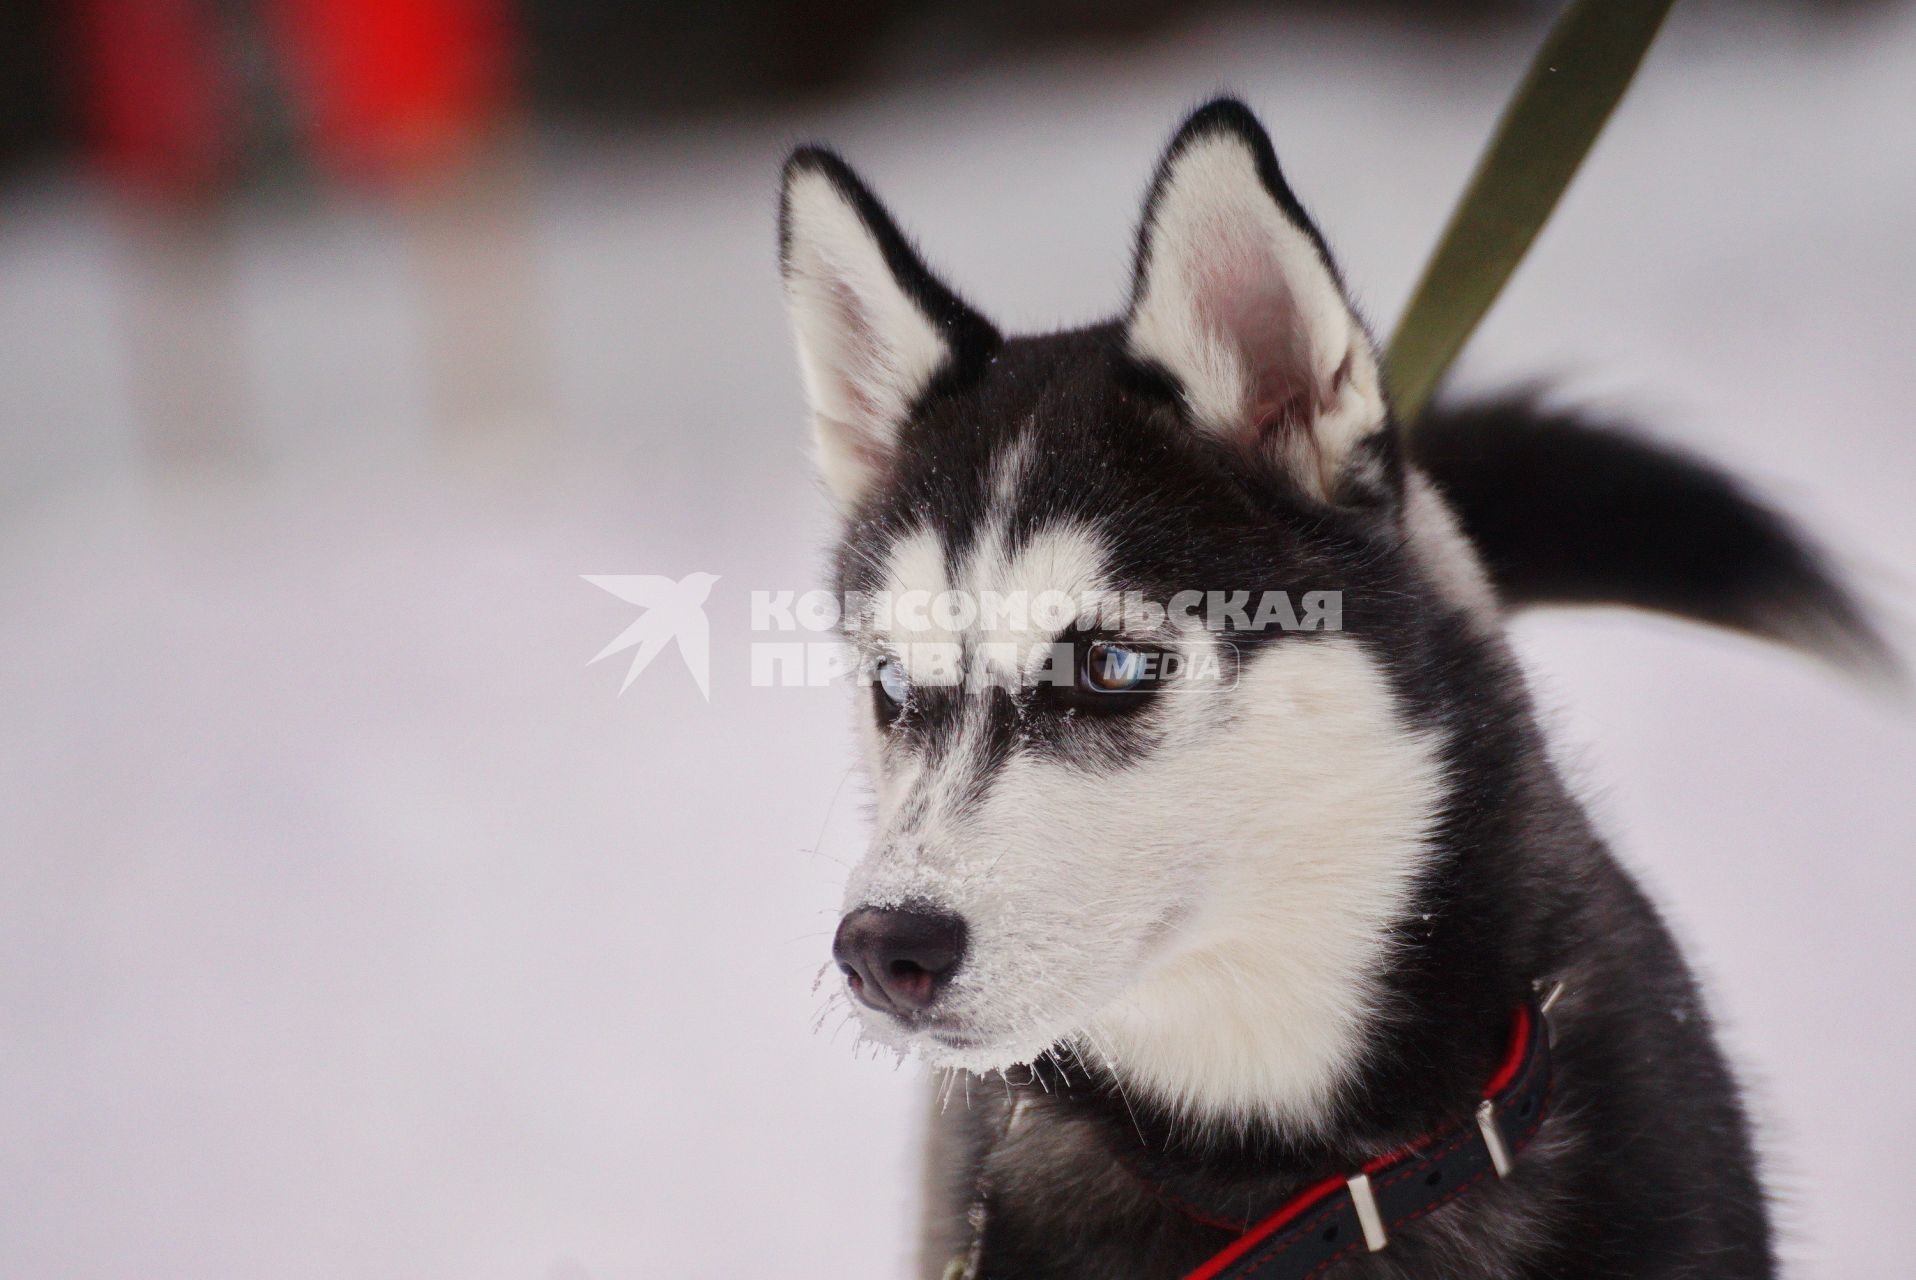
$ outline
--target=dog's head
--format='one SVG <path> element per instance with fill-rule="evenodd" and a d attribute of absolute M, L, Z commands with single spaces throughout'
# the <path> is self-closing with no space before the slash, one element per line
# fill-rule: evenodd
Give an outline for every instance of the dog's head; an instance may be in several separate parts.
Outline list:
<path fill-rule="evenodd" d="M 1107 325 L 1009 340 L 929 272 L 877 200 L 835 155 L 806 148 L 787 163 L 779 227 L 783 273 L 823 476 L 847 515 L 837 563 L 848 634 L 868 681 L 857 711 L 878 813 L 874 843 L 851 879 L 834 953 L 871 1037 L 973 1071 L 1030 1063 L 1061 1043 L 1170 1105 L 1223 1114 L 1276 1110 L 1303 1122 L 1322 1112 L 1376 1006 L 1393 930 L 1411 907 L 1445 780 L 1440 728 L 1407 691 L 1427 664 L 1418 618 L 1490 610 L 1481 572 L 1433 494 L 1400 459 L 1374 347 L 1318 234 L 1284 180 L 1267 136 L 1243 106 L 1224 100 L 1198 111 L 1170 142 L 1144 205 L 1126 314 Z"/>

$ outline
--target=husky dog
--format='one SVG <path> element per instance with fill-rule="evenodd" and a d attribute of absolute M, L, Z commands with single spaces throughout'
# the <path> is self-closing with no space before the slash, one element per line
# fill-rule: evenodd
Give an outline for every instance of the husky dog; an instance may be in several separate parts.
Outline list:
<path fill-rule="evenodd" d="M 1881 655 L 1853 600 L 1790 526 L 1711 469 L 1523 400 L 1431 411 L 1406 434 L 1393 419 L 1376 348 L 1258 122 L 1240 102 L 1220 99 L 1191 115 L 1167 148 L 1143 205 L 1127 310 L 1107 324 L 1009 339 L 933 275 L 865 185 L 829 150 L 802 148 L 785 165 L 779 231 L 782 270 L 822 476 L 846 515 L 835 571 L 848 600 L 1037 595 L 1089 603 L 1077 614 L 1019 617 L 851 608 L 843 625 L 870 681 L 858 704 L 877 832 L 849 885 L 833 953 L 868 1037 L 942 1068 L 929 1149 L 923 1272 L 1010 1280 L 1246 1274 L 1206 1262 L 1298 1191 L 1469 1123 L 1519 1010 L 1551 987 L 1549 1108 L 1507 1173 L 1440 1200 L 1309 1272 L 1342 1276 L 1759 1277 L 1773 1273 L 1765 1204 L 1745 1118 L 1694 981 L 1656 910 L 1606 849 L 1552 764 L 1503 629 L 1513 608 L 1603 601 L 1652 607 L 1812 648 Z M 1137 618 L 1098 601 L 1335 592 L 1336 627 L 1262 626 L 1191 610 Z M 1219 678 L 1175 684 L 1152 673 L 1167 656 L 1214 659 Z M 1023 645 L 1066 651 L 1063 678 L 1028 679 Z"/>

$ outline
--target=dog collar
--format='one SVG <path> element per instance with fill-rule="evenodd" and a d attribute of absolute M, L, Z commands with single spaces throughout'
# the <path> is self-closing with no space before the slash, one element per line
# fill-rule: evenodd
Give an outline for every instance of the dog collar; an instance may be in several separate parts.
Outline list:
<path fill-rule="evenodd" d="M 1514 1017 L 1509 1049 L 1476 1106 L 1472 1122 L 1439 1131 L 1369 1162 L 1350 1176 L 1332 1176 L 1302 1191 L 1183 1278 L 1187 1280 L 1306 1280 L 1349 1255 L 1386 1249 L 1394 1232 L 1466 1193 L 1486 1179 L 1509 1177 L 1517 1156 L 1531 1143 L 1543 1122 L 1550 1091 L 1549 1035 L 1545 1015 L 1561 989 L 1559 985 L 1539 1005 L 1519 1007 Z"/>

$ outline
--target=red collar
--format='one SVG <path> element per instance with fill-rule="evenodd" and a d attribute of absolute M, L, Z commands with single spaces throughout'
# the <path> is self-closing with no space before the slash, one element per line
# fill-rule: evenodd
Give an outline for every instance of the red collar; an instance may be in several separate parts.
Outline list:
<path fill-rule="evenodd" d="M 1472 1121 L 1427 1135 L 1401 1149 L 1370 1161 L 1350 1176 L 1333 1176 L 1305 1189 L 1183 1278 L 1187 1280 L 1302 1280 L 1357 1252 L 1384 1250 L 1395 1231 L 1467 1192 L 1488 1177 L 1510 1177 L 1514 1159 L 1530 1144 L 1544 1119 L 1550 1088 L 1549 1037 L 1543 1013 L 1550 1000 L 1541 1007 L 1523 1006 L 1515 1012 L 1509 1047 L 1497 1071 L 1484 1088 Z"/>

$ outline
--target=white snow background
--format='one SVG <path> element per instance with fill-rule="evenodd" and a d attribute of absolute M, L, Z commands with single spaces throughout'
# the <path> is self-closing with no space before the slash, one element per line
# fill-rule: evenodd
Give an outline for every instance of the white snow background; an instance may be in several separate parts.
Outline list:
<path fill-rule="evenodd" d="M 378 201 L 251 202 L 232 215 L 252 451 L 211 466 L 142 447 L 114 334 L 122 223 L 78 186 L 15 192 L 0 209 L 0 1226 L 0 1276 L 528 1280 L 899 1275 L 908 1255 L 921 1075 L 811 1029 L 842 868 L 860 853 L 862 794 L 849 776 L 848 693 L 747 687 L 748 592 L 822 585 L 827 512 L 810 479 L 771 246 L 775 169 L 794 141 L 828 138 L 862 169 L 956 287 L 1012 329 L 1094 319 L 1118 304 L 1140 189 L 1178 114 L 1221 85 L 1250 98 L 1379 328 L 1387 331 L 1535 36 L 1484 39 L 1237 17 L 1122 52 L 1014 62 L 803 117 L 687 127 L 628 144 L 548 137 L 529 158 L 534 294 L 551 412 L 449 440 L 429 429 L 405 225 Z M 1757 7 L 1676 21 L 1545 236 L 1469 352 L 1468 386 L 1550 376 L 1569 398 L 1640 415 L 1659 434 L 1736 466 L 1835 545 L 1906 636 L 1916 515 L 1916 10 L 1889 8 L 1814 27 Z M 1909 712 L 1786 653 L 1673 624 L 1595 612 L 1524 621 L 1519 636 L 1567 759 L 1624 858 L 1653 885 L 1704 973 L 1759 1119 L 1795 1276 L 1880 1274 L 1916 1249 L 1904 1191 L 1916 1142 L 1915 733 Z M 622 662 L 585 663 L 634 613 L 579 574 L 717 572 L 711 703 L 669 654 L 619 698 Z"/>

